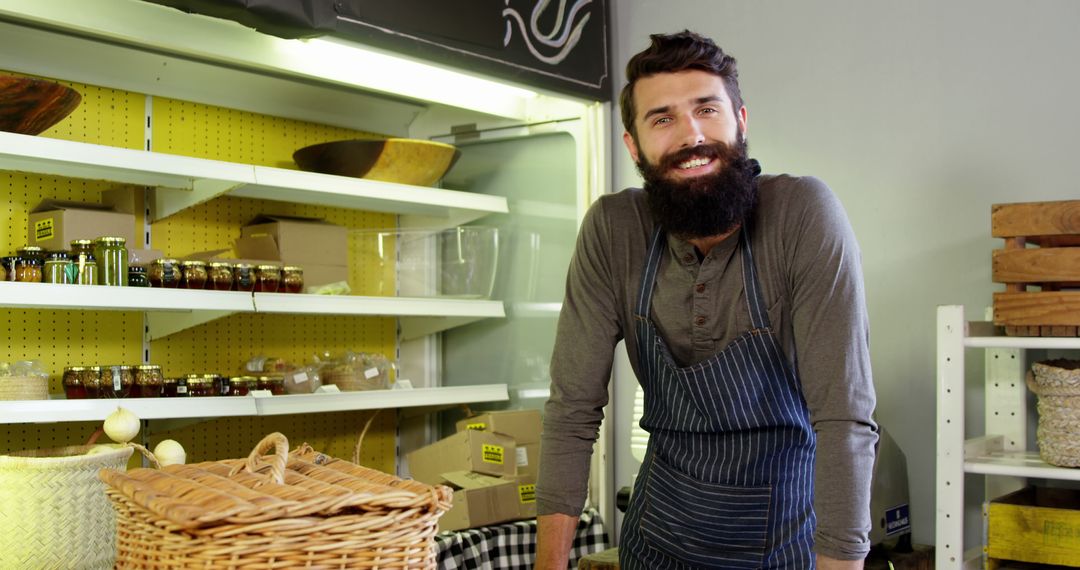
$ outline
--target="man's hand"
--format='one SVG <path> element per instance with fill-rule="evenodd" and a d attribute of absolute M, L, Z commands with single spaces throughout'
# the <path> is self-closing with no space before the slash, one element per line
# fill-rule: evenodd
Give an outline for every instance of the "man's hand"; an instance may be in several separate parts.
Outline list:
<path fill-rule="evenodd" d="M 816 558 L 816 566 L 817 570 L 862 570 L 864 566 L 863 560 L 838 560 L 817 553 Z"/>
<path fill-rule="evenodd" d="M 579 518 L 563 514 L 551 514 L 538 517 L 537 555 L 534 570 L 567 570 L 569 555 Z"/>

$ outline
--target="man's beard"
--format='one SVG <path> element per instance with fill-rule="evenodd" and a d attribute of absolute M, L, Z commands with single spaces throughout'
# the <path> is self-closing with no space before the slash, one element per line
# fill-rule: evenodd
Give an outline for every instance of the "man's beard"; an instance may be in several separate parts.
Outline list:
<path fill-rule="evenodd" d="M 721 142 L 684 149 L 662 157 L 658 164 L 652 164 L 642 156 L 637 165 L 643 178 L 648 204 L 654 218 L 666 231 L 682 239 L 690 239 L 722 235 L 744 222 L 753 211 L 757 202 L 757 186 L 756 177 L 760 170 L 756 162 L 748 157 L 747 142 L 741 137 L 735 144 L 729 145 Z M 713 158 L 720 162 L 717 172 L 686 180 L 673 179 L 668 176 L 678 164 L 695 157 Z"/>

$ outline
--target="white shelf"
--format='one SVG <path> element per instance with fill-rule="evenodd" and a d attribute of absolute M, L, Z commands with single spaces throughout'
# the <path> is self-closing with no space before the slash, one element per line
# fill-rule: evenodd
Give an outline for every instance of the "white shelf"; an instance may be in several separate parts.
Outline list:
<path fill-rule="evenodd" d="M 56 400 L 33 400 L 0 402 L 0 424 L 69 422 L 82 421 L 102 421 L 118 407 L 124 407 L 142 419 L 170 419 L 208 417 L 252 416 L 257 414 L 255 398 L 230 397 L 201 397 L 197 398 L 148 398 Z"/>
<path fill-rule="evenodd" d="M 0 282 L 0 306 L 22 308 L 87 310 L 170 311 L 200 311 L 251 312 L 255 309 L 251 293 L 199 290 L 126 287 L 122 288 L 107 286 L 8 282 Z"/>
<path fill-rule="evenodd" d="M 1038 452 L 1025 450 L 1009 451 L 1004 449 L 1004 436 L 987 436 L 980 438 L 970 439 L 965 442 L 964 459 L 964 472 L 988 475 L 1080 481 L 1080 469 L 1054 466 L 1042 460 Z"/>
<path fill-rule="evenodd" d="M 157 339 L 235 313 L 310 314 L 396 317 L 400 319 L 403 339 L 411 339 L 436 333 L 482 319 L 505 317 L 504 305 L 501 301 L 430 298 L 379 297 L 230 292 L 203 290 L 67 285 L 39 283 L 0 282 L 0 307 L 72 310 L 122 310 L 147 312 L 150 338 Z"/>
<path fill-rule="evenodd" d="M 489 385 L 355 392 L 255 397 L 128 398 L 124 399 L 46 400 L 8 401 L 0 403 L 0 424 L 72 422 L 81 421 L 102 421 L 119 406 L 128 409 L 140 418 L 147 420 L 279 415 L 458 404 L 508 400 L 507 386 L 503 384 Z"/>
<path fill-rule="evenodd" d="M 278 396 L 263 398 L 254 398 L 260 416 L 276 415 L 378 409 L 452 405 L 470 403 L 504 401 L 508 399 L 507 385 L 503 384 L 486 385 L 350 392 L 319 394 Z"/>
<path fill-rule="evenodd" d="M 490 214 L 508 212 L 507 201 L 502 197 L 266 167 L 195 158 L 40 137 L 0 132 L 0 169 L 122 183 L 153 187 L 151 219 L 156 221 L 219 196 L 224 195 L 404 214 L 403 225 L 417 227 L 450 227 L 466 223 Z"/>

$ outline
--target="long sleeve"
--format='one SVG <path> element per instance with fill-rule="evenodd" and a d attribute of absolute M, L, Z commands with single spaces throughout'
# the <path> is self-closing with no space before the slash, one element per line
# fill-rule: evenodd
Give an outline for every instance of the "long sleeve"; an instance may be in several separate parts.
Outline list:
<path fill-rule="evenodd" d="M 551 365 L 551 395 L 546 405 L 537 491 L 538 514 L 562 513 L 577 516 L 586 500 L 590 458 L 608 398 L 608 387 L 615 345 L 622 336 L 618 320 L 616 286 L 609 264 L 610 229 L 604 220 L 602 199 L 590 209 L 584 220 L 568 273 L 565 298 L 559 320 Z"/>
<path fill-rule="evenodd" d="M 871 477 L 878 429 L 872 418 L 875 403 L 868 338 L 869 329 L 858 245 L 841 204 L 822 182 L 806 177 L 806 184 L 798 191 L 808 193 L 791 205 L 802 210 L 785 212 L 785 218 L 791 226 L 789 285 L 792 298 L 791 314 L 797 364 L 817 443 L 815 467 L 815 508 L 818 524 L 815 534 L 815 551 L 839 559 L 864 558 L 869 549 L 868 534 L 870 529 L 869 498 Z"/>

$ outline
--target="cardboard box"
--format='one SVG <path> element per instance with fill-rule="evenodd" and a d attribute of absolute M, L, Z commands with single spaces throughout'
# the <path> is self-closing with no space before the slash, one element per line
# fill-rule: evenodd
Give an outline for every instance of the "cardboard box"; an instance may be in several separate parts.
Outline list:
<path fill-rule="evenodd" d="M 535 491 L 536 485 L 536 475 L 522 475 L 520 474 L 512 478 L 517 488 L 518 508 L 518 519 L 536 518 L 537 512 Z"/>
<path fill-rule="evenodd" d="M 517 457 L 517 475 L 525 475 L 538 476 L 539 472 L 540 448 L 540 443 L 518 444 L 516 451 Z"/>
<path fill-rule="evenodd" d="M 314 265 L 347 266 L 348 261 L 348 236 L 346 228 L 319 219 L 269 215 L 259 215 L 241 229 L 241 242 L 245 238 L 272 237 L 277 247 L 277 258 L 284 263 L 303 266 Z M 247 257 L 238 245 L 241 257 Z"/>
<path fill-rule="evenodd" d="M 516 446 L 512 438 L 500 434 L 471 430 L 460 432 L 412 452 L 407 455 L 410 473 L 413 478 L 426 484 L 438 484 L 442 482 L 444 473 L 459 471 L 470 471 L 495 476 L 512 476 L 516 474 Z"/>
<path fill-rule="evenodd" d="M 456 425 L 458 431 L 463 431 L 469 429 L 485 431 L 491 431 L 512 437 L 518 445 L 534 443 L 539 443 L 542 429 L 541 416 L 539 410 L 512 410 L 487 412 L 458 421 Z"/>
<path fill-rule="evenodd" d="M 518 482 L 512 479 L 499 478 L 468 471 L 444 472 L 441 482 L 454 488 L 453 507 L 439 519 L 439 531 L 458 530 L 496 524 L 521 518 Z"/>
<path fill-rule="evenodd" d="M 136 243 L 135 219 L 132 214 L 116 212 L 109 207 L 99 204 L 45 200 L 32 210 L 28 217 L 28 232 L 27 245 L 39 246 L 47 250 L 68 250 L 72 239 L 94 239 L 104 236 L 116 236 L 126 238 L 128 248 L 141 246 L 142 242 Z"/>

